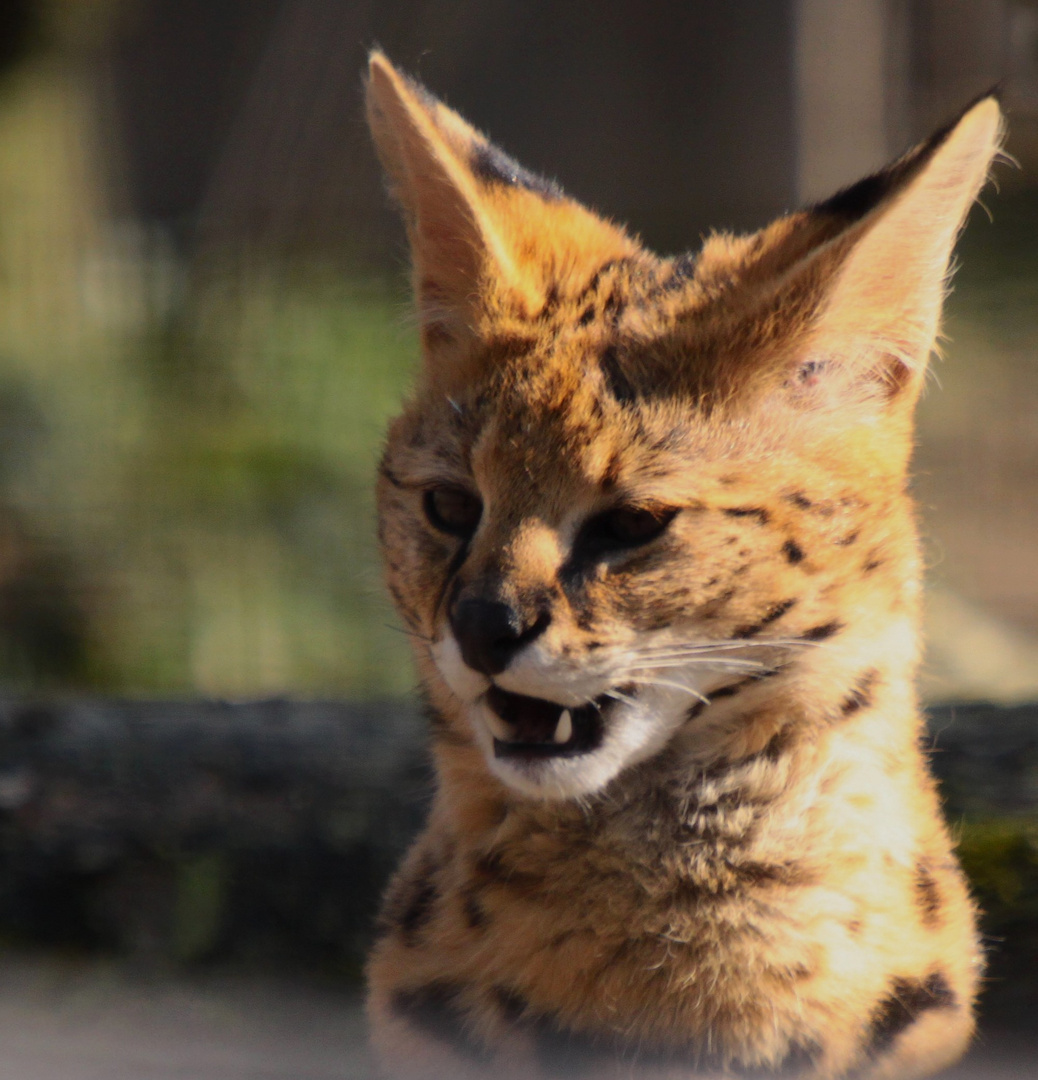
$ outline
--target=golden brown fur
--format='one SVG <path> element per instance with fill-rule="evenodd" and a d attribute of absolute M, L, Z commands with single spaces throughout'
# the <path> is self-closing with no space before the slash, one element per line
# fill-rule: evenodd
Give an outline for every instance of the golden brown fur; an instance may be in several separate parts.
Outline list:
<path fill-rule="evenodd" d="M 376 53 L 370 70 L 369 117 L 411 237 L 425 358 L 416 392 L 390 431 L 379 483 L 380 533 L 390 591 L 410 631 L 430 710 L 438 786 L 428 824 L 390 887 L 369 969 L 372 1038 L 388 1073 L 405 1077 L 692 1076 L 912 1077 L 956 1059 L 969 1039 L 980 960 L 972 910 L 927 771 L 915 687 L 920 568 L 913 509 L 905 491 L 913 409 L 937 327 L 950 249 L 998 144 L 999 110 L 990 98 L 878 176 L 749 237 L 711 236 L 696 258 L 662 259 L 515 164 Z"/>

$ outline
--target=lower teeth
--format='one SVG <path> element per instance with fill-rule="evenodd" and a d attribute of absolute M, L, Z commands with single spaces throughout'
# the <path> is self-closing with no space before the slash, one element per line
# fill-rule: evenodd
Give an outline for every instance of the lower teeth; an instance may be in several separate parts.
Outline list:
<path fill-rule="evenodd" d="M 564 709 L 561 714 L 553 736 L 555 744 L 562 744 L 566 743 L 571 739 L 573 732 L 572 717 L 569 709 Z"/>
<path fill-rule="evenodd" d="M 484 708 L 484 716 L 486 723 L 494 737 L 501 741 L 511 741 L 514 737 L 510 726 L 489 708 Z"/>

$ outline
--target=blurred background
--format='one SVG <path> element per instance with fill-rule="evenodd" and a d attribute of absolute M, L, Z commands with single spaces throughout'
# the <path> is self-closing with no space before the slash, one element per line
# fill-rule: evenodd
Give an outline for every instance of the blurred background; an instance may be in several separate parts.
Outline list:
<path fill-rule="evenodd" d="M 355 992 L 379 890 L 422 816 L 429 788 L 406 640 L 383 596 L 374 544 L 372 480 L 383 428 L 407 387 L 417 356 L 403 232 L 386 196 L 362 118 L 360 72 L 374 43 L 521 160 L 667 253 L 696 247 L 709 227 L 748 230 L 873 171 L 998 83 L 1009 115 L 1009 154 L 962 239 L 944 346 L 922 406 L 915 482 L 926 540 L 929 644 L 924 678 L 944 795 L 993 949 L 984 1024 L 1032 1024 L 1038 982 L 1038 0 L 28 0 L 0 0 L 0 951 L 0 1080 L 365 1076 Z M 242 970 L 279 973 L 275 982 L 240 981 Z"/>
<path fill-rule="evenodd" d="M 373 544 L 371 481 L 382 429 L 407 384 L 417 354 L 406 292 L 406 250 L 362 124 L 361 75 L 366 50 L 375 42 L 522 161 L 667 252 L 696 246 L 707 227 L 748 229 L 879 166 L 993 84 L 1002 85 L 1018 169 L 1003 165 L 963 241 L 945 352 L 923 407 L 917 468 L 932 584 L 929 698 L 1017 700 L 1038 694 L 1038 366 L 1033 355 L 1038 335 L 1038 4 L 1016 0 L 738 0 L 732 3 L 498 0 L 0 0 L 0 685 L 16 691 L 85 691 L 124 695 L 402 695 L 413 687 L 406 644 L 382 595 Z"/>

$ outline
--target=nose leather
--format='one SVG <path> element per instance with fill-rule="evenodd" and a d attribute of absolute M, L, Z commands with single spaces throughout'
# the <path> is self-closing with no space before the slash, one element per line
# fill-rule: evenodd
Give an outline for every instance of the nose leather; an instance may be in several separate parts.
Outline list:
<path fill-rule="evenodd" d="M 549 612 L 541 612 L 530 622 L 514 607 L 502 601 L 478 597 L 458 599 L 451 607 L 449 621 L 464 662 L 471 668 L 490 677 L 504 670 L 518 651 L 541 634 L 550 622 Z"/>

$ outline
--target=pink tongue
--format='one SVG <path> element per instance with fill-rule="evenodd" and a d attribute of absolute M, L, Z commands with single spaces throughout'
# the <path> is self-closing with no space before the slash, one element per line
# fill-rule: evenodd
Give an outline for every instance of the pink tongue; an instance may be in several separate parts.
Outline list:
<path fill-rule="evenodd" d="M 552 742 L 562 708 L 560 704 L 509 693 L 494 687 L 487 693 L 487 702 L 496 714 L 512 726 L 514 741 L 527 742 Z"/>

